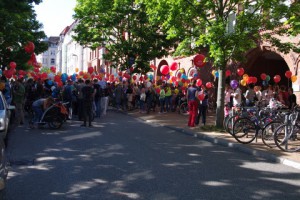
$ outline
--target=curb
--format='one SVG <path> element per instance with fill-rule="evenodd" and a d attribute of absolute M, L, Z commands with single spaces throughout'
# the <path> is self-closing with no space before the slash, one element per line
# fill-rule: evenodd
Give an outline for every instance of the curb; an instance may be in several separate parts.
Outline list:
<path fill-rule="evenodd" d="M 220 138 L 217 138 L 200 133 L 196 133 L 185 129 L 173 127 L 174 126 L 162 125 L 165 127 L 170 129 L 175 130 L 184 134 L 191 136 L 216 144 L 227 147 L 233 148 L 238 150 L 241 152 L 251 155 L 263 158 L 272 162 L 279 163 L 295 168 L 300 170 L 300 163 L 286 158 L 285 157 L 274 155 L 276 154 L 269 153 L 259 150 L 254 149 L 246 146 L 242 144 L 229 142 L 228 140 Z"/>
<path fill-rule="evenodd" d="M 225 139 L 212 137 L 202 133 L 197 133 L 182 128 L 178 128 L 173 126 L 167 125 L 162 125 L 158 123 L 151 121 L 151 123 L 162 126 L 163 127 L 185 134 L 189 136 L 192 136 L 199 139 L 202 139 L 209 142 L 223 146 L 235 149 L 247 154 L 263 158 L 267 160 L 275 163 L 279 163 L 287 166 L 295 168 L 300 170 L 300 163 L 296 161 L 286 158 L 282 156 L 278 156 L 274 154 L 254 149 L 242 144 L 236 143 L 231 142 Z M 110 109 L 110 111 L 116 111 L 123 114 L 128 115 L 134 118 L 137 118 L 142 121 L 146 122 L 150 122 L 150 121 L 131 115 L 126 112 L 120 111 L 115 110 L 117 109 Z"/>

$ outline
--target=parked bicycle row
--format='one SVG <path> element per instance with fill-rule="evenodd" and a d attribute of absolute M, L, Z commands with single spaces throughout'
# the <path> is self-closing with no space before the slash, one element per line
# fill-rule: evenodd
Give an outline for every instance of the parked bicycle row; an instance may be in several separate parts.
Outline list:
<path fill-rule="evenodd" d="M 289 152 L 293 152 L 300 151 L 300 122 L 298 119 L 299 117 L 300 107 L 296 106 L 291 109 L 289 109 L 284 105 L 280 102 L 273 98 L 268 106 L 262 106 L 266 100 L 259 101 L 255 106 L 251 107 L 246 107 L 238 106 L 232 107 L 226 116 L 225 116 L 223 125 L 225 130 L 229 133 L 239 142 L 243 144 L 248 144 L 261 139 L 263 143 L 267 146 L 271 148 L 275 148 L 277 147 L 283 151 Z"/>

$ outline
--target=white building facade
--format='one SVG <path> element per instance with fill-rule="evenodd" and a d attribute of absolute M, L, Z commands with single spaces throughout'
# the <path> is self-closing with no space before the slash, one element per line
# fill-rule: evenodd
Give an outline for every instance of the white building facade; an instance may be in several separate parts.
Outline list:
<path fill-rule="evenodd" d="M 37 62 L 42 64 L 42 67 L 46 67 L 50 68 L 51 66 L 55 66 L 57 62 L 56 57 L 58 46 L 59 41 L 59 37 L 48 37 L 44 42 L 48 43 L 48 50 L 38 55 L 37 56 Z"/>

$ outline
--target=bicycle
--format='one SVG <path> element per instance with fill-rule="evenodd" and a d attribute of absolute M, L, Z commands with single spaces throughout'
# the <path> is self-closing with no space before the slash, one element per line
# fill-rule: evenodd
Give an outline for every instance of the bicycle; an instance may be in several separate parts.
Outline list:
<path fill-rule="evenodd" d="M 274 125 L 278 125 L 274 121 L 278 115 L 273 113 L 274 114 L 270 115 L 270 111 L 268 107 L 259 110 L 259 108 L 254 107 L 250 109 L 247 109 L 248 115 L 249 116 L 239 118 L 234 122 L 233 129 L 233 135 L 235 139 L 239 142 L 244 144 L 248 144 L 252 142 L 256 139 L 257 142 L 258 135 L 261 135 L 261 138 L 264 144 L 270 147 L 270 146 L 267 142 L 269 139 L 269 135 L 267 134 L 269 130 L 273 130 L 270 128 L 274 128 Z M 269 126 L 269 129 L 266 129 L 271 122 L 273 124 Z"/>
<path fill-rule="evenodd" d="M 300 151 L 300 127 L 297 123 L 297 120 L 299 115 L 299 111 L 297 109 L 293 109 L 295 110 L 291 113 L 286 114 L 285 119 L 285 123 L 278 127 L 275 132 L 274 135 L 274 141 L 277 147 L 283 151 L 288 152 L 295 152 Z"/>
<path fill-rule="evenodd" d="M 179 114 L 185 115 L 187 114 L 189 109 L 188 107 L 188 103 L 186 97 L 182 97 L 180 100 L 179 109 Z"/>

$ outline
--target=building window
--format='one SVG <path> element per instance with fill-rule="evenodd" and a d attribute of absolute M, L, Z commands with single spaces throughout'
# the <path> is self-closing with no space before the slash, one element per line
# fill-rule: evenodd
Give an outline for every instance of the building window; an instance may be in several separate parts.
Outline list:
<path fill-rule="evenodd" d="M 53 58 L 51 58 L 51 65 L 54 65 L 55 63 L 55 59 Z"/>
<path fill-rule="evenodd" d="M 228 33 L 233 33 L 234 31 L 234 29 L 236 21 L 236 17 L 235 13 L 230 13 L 228 17 L 228 28 L 227 26 L 228 30 L 227 28 Z"/>

